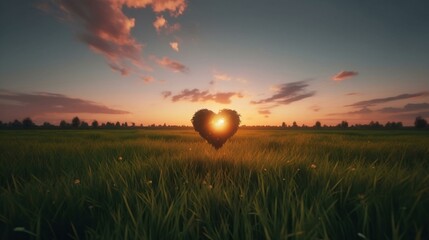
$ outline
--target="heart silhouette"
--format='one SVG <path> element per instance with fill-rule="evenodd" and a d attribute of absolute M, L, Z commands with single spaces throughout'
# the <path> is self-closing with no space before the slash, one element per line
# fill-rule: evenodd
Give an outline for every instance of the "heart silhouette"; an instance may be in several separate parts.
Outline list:
<path fill-rule="evenodd" d="M 200 136 L 213 146 L 216 150 L 222 147 L 225 142 L 237 132 L 240 122 L 240 115 L 236 111 L 228 109 L 223 109 L 217 114 L 207 109 L 201 109 L 195 113 L 191 121 L 195 130 L 200 134 Z"/>

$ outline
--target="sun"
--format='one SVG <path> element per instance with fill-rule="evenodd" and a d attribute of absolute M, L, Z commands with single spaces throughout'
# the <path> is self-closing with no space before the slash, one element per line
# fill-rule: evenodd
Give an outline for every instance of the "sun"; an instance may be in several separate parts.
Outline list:
<path fill-rule="evenodd" d="M 214 125 L 215 129 L 220 130 L 224 128 L 225 126 L 225 120 L 224 118 L 220 118 L 216 120 L 215 119 Z"/>

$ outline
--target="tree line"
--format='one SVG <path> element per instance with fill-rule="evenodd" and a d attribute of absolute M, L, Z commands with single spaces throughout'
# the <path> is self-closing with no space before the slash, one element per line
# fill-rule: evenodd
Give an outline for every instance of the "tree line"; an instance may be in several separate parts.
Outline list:
<path fill-rule="evenodd" d="M 174 125 L 156 125 L 154 124 L 143 126 L 143 124 L 137 125 L 133 122 L 129 124 L 126 122 L 107 122 L 99 123 L 96 119 L 89 123 L 81 120 L 76 116 L 69 122 L 61 120 L 58 126 L 45 121 L 42 125 L 35 124 L 31 118 L 27 117 L 20 121 L 16 119 L 12 122 L 4 123 L 0 120 L 0 129 L 131 129 L 135 128 L 160 129 L 176 129 L 191 128 L 190 126 L 180 125 L 182 126 Z M 280 126 L 262 125 L 264 126 L 248 126 L 244 125 L 240 128 L 247 129 L 404 129 L 402 122 L 388 122 L 384 125 L 375 120 L 367 124 L 361 124 L 349 125 L 348 121 L 343 121 L 336 125 L 322 125 L 320 121 L 318 121 L 312 126 L 303 125 L 299 126 L 295 121 L 291 125 L 287 125 L 284 121 Z M 426 119 L 420 116 L 417 116 L 414 122 L 414 128 L 419 129 L 429 129 L 429 126 Z"/>

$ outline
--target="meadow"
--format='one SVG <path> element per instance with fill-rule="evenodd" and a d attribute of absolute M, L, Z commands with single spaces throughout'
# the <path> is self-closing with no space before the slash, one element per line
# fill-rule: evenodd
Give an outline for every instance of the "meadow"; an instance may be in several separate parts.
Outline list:
<path fill-rule="evenodd" d="M 0 239 L 251 239 L 429 239 L 429 135 L 427 131 L 400 130 L 396 131 L 319 130 L 240 130 L 217 152 L 193 131 L 189 130 L 31 130 L 27 131 L 0 131 Z"/>

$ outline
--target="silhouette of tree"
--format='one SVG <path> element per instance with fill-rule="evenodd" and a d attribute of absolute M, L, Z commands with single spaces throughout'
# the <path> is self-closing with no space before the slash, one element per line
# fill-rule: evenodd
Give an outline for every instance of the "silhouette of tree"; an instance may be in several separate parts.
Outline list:
<path fill-rule="evenodd" d="M 296 122 L 294 121 L 292 125 L 293 128 L 298 128 L 298 126 Z"/>
<path fill-rule="evenodd" d="M 61 120 L 60 125 L 59 123 L 59 127 L 62 129 L 65 129 L 69 127 L 69 125 L 65 120 Z"/>
<path fill-rule="evenodd" d="M 71 126 L 74 128 L 78 128 L 79 127 L 81 123 L 80 119 L 76 116 L 76 118 L 75 116 L 72 120 Z"/>
<path fill-rule="evenodd" d="M 385 124 L 385 128 L 388 129 L 399 129 L 403 127 L 403 126 L 402 122 L 388 122 Z"/>
<path fill-rule="evenodd" d="M 94 120 L 91 124 L 92 127 L 94 128 L 98 128 L 99 126 L 99 124 L 97 120 Z"/>
<path fill-rule="evenodd" d="M 87 128 L 85 129 L 89 128 L 89 124 L 87 122 L 83 121 L 82 121 L 80 125 L 80 128 Z"/>
<path fill-rule="evenodd" d="M 321 122 L 320 121 L 316 121 L 315 125 L 313 126 L 318 129 L 321 128 Z"/>
<path fill-rule="evenodd" d="M 427 127 L 427 121 L 423 118 L 421 116 L 417 116 L 419 117 L 416 117 L 414 124 L 417 129 L 422 129 Z"/>
<path fill-rule="evenodd" d="M 19 120 L 15 119 L 14 121 L 9 124 L 11 128 L 16 129 L 18 129 L 22 128 L 22 124 Z"/>
<path fill-rule="evenodd" d="M 115 125 L 116 128 L 120 128 L 121 125 L 119 121 L 117 121 Z"/>
<path fill-rule="evenodd" d="M 284 122 L 283 121 L 281 127 L 284 128 L 286 128 L 286 123 Z"/>
<path fill-rule="evenodd" d="M 346 121 L 342 121 L 340 124 L 340 128 L 348 128 L 348 122 Z"/>
<path fill-rule="evenodd" d="M 48 122 L 44 122 L 42 125 L 42 127 L 46 129 L 50 129 L 56 127 L 54 125 Z"/>
<path fill-rule="evenodd" d="M 378 121 L 374 122 L 375 121 L 371 121 L 369 124 L 369 127 L 373 129 L 378 129 L 383 127 Z"/>
<path fill-rule="evenodd" d="M 24 129 L 30 129 L 35 127 L 36 126 L 34 122 L 30 119 L 32 118 L 26 117 L 28 118 L 24 118 L 22 122 L 22 125 Z"/>

